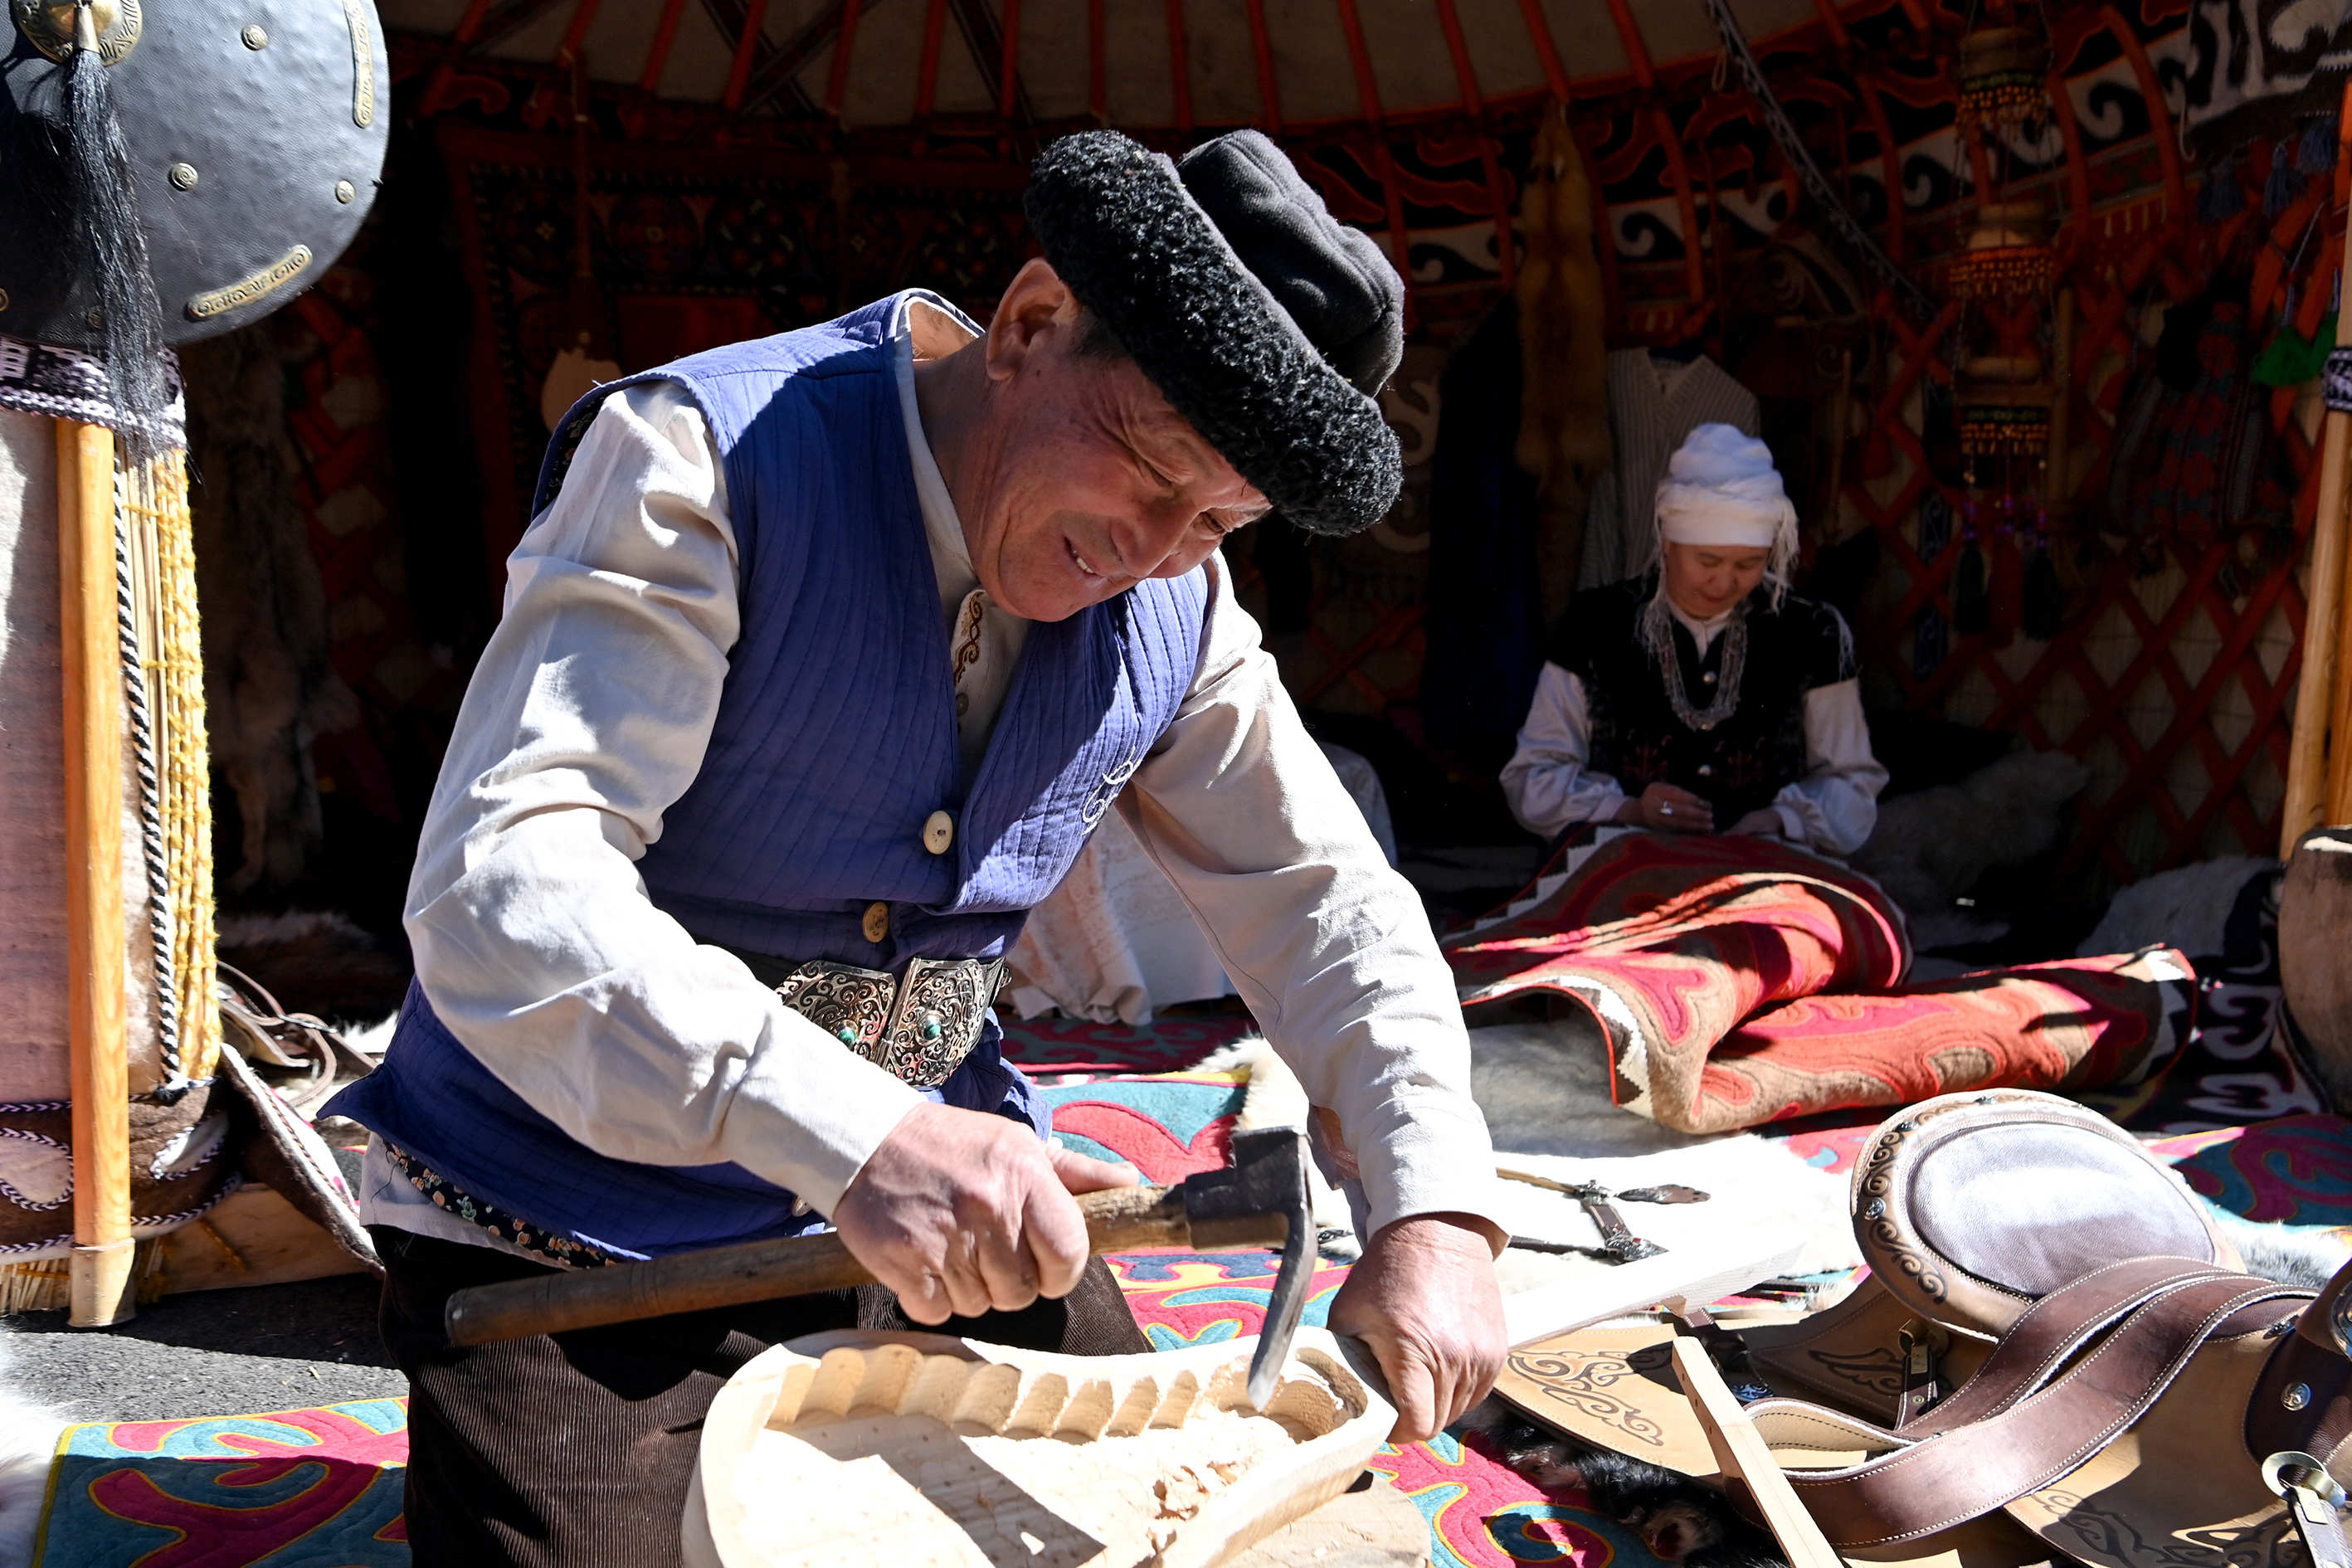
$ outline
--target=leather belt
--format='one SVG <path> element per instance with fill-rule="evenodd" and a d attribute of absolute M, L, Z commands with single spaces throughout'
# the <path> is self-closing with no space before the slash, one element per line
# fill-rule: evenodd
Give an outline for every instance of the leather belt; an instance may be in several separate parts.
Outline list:
<path fill-rule="evenodd" d="M 1001 984 L 1004 967 L 1001 960 L 934 961 L 911 959 L 903 976 L 824 961 L 803 962 L 773 988 L 783 1004 L 821 1026 L 851 1049 L 919 1089 L 931 1089 L 945 1081 L 980 1043 L 990 1005 Z"/>

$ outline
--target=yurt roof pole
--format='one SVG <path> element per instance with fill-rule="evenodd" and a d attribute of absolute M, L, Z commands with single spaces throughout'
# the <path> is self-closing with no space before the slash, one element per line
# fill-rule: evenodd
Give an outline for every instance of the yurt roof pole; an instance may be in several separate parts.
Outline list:
<path fill-rule="evenodd" d="M 1476 139 L 1483 175 L 1488 190 L 1496 232 L 1496 244 L 1501 287 L 1512 288 L 1517 270 L 1510 215 L 1511 193 L 1496 152 L 1494 138 L 1482 132 Z M 1436 0 L 1436 10 L 1457 80 L 1463 111 L 1483 132 L 1486 121 L 1482 92 L 1469 54 L 1454 0 Z"/>
<path fill-rule="evenodd" d="M 578 0 L 574 12 L 554 57 L 553 63 L 559 69 L 567 69 L 579 58 L 586 33 L 598 13 L 600 0 Z"/>
<path fill-rule="evenodd" d="M 105 426 L 58 421 L 59 556 L 65 739 L 65 822 L 73 1184 L 74 1245 L 69 1265 L 70 1321 L 84 1327 L 118 1323 L 136 1315 L 131 1279 L 134 1243 L 131 1232 L 127 997 L 123 962 L 122 689 L 116 597 L 113 432 Z"/>
<path fill-rule="evenodd" d="M 919 68 L 913 118 L 919 127 L 929 119 L 933 110 L 948 0 L 930 0 L 926 17 L 924 37 Z M 1096 16 L 1099 16 L 1097 0 Z"/>
<path fill-rule="evenodd" d="M 1864 72 L 1850 72 L 1878 147 L 1885 196 L 1888 257 L 1898 264 L 1904 259 L 1906 205 L 1900 163 L 1900 153 L 1882 98 L 1874 80 Z M 1851 47 L 1851 37 L 1832 0 L 1814 0 L 1815 8 L 1834 47 L 1843 51 Z M 1841 163 L 1847 162 L 1847 148 L 1842 142 L 1837 153 Z"/>
<path fill-rule="evenodd" d="M 1391 258 L 1406 288 L 1408 322 L 1413 310 L 1413 281 L 1410 253 L 1410 239 L 1400 186 L 1387 137 L 1386 121 L 1355 0 L 1335 0 L 1357 85 L 1360 111 L 1373 136 L 1372 153 L 1389 220 Z"/>
<path fill-rule="evenodd" d="M 1003 34 L 999 61 L 997 104 L 999 119 L 1006 125 L 1013 123 L 1019 88 L 1018 61 L 1021 24 L 1021 0 L 1002 0 Z"/>
<path fill-rule="evenodd" d="M 1694 310 L 1707 299 L 1693 178 L 1677 128 L 1664 106 L 1654 103 L 1650 110 L 1654 127 L 1664 147 L 1684 236 L 1686 284 Z M 1645 43 L 1626 0 L 1609 0 L 1609 10 L 1639 89 L 1654 98 L 1657 81 Z"/>
<path fill-rule="evenodd" d="M 749 0 L 722 98 L 723 107 L 730 112 L 737 110 L 741 104 L 757 49 L 762 40 L 764 19 L 770 0 Z"/>
<path fill-rule="evenodd" d="M 824 110 L 829 118 L 838 121 L 855 46 L 857 26 L 864 5 L 861 0 L 841 0 L 838 9 L 839 19 L 828 76 Z"/>
<path fill-rule="evenodd" d="M 1260 93 L 1263 127 L 1268 134 L 1277 136 L 1283 133 L 1283 115 L 1269 34 L 1263 0 L 1245 0 Z M 1090 0 L 1098 16 L 1101 0 Z"/>
<path fill-rule="evenodd" d="M 687 0 L 667 0 L 649 47 L 639 83 L 641 90 L 650 94 L 656 91 L 667 63 Z"/>
<path fill-rule="evenodd" d="M 2326 822 L 2342 821 L 2346 779 L 2352 776 L 2352 729 L 2347 729 L 2342 642 L 2347 566 L 2352 561 L 2347 543 L 2347 457 L 2352 455 L 2352 411 L 2336 406 L 2340 400 L 2331 395 L 2321 442 L 2321 472 L 2313 533 L 2311 568 L 2282 819 L 2280 859 L 2287 859 L 2303 833 Z M 2352 86 L 2347 86 L 2343 113 L 2339 115 L 2336 195 L 2344 195 L 2352 148 Z M 2352 311 L 2338 310 L 2336 343 L 2339 351 L 2352 347 Z M 2347 258 L 2352 258 L 2352 227 L 2347 227 Z M 2335 755 L 2330 757 L 2331 716 Z"/>

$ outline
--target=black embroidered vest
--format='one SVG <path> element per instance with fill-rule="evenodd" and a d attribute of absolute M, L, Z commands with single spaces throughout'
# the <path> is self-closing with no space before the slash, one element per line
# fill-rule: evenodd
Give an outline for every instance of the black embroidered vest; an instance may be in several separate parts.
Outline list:
<path fill-rule="evenodd" d="M 1747 644 L 1736 710 L 1709 730 L 1696 730 L 1677 718 L 1658 667 L 1639 632 L 1640 614 L 1658 590 L 1655 573 L 1577 595 L 1552 632 L 1548 658 L 1580 678 L 1592 725 L 1588 768 L 1614 778 L 1628 795 L 1638 795 L 1650 783 L 1663 780 L 1710 801 L 1719 830 L 1771 802 L 1780 789 L 1808 774 L 1803 723 L 1805 693 L 1855 677 L 1850 636 L 1835 608 L 1791 595 L 1775 610 L 1761 588 L 1746 602 Z M 1703 711 L 1716 700 L 1727 632 L 1718 632 L 1702 658 L 1689 632 L 1678 621 L 1670 623 L 1687 707 Z"/>

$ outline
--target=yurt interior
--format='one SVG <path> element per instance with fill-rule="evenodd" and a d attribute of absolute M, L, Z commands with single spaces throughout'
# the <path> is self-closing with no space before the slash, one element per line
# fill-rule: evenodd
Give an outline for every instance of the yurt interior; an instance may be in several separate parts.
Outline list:
<path fill-rule="evenodd" d="M 1028 161 L 1057 133 L 1108 126 L 1173 154 L 1223 129 L 1255 126 L 1289 152 L 1337 216 L 1373 237 L 1407 282 L 1408 349 L 1381 403 L 1403 443 L 1407 484 L 1391 514 L 1360 537 L 1323 541 L 1275 521 L 1227 554 L 1314 734 L 1370 762 L 1406 868 L 1444 921 L 1513 891 L 1538 853 L 1495 788 L 1567 595 L 1644 565 L 1649 488 L 1691 424 L 1727 416 L 1769 443 L 1801 518 L 1801 587 L 1850 619 L 1890 811 L 1863 858 L 1961 960 L 2068 953 L 2120 888 L 2201 861 L 2275 855 L 2305 826 L 2347 816 L 2352 779 L 2324 750 L 2337 585 L 2314 575 L 2345 161 L 2326 29 L 2253 31 L 2220 7 L 1698 0 L 390 0 L 392 143 L 377 205 L 356 244 L 287 312 L 185 354 L 225 936 L 315 1010 L 348 1017 L 398 997 L 400 891 L 445 735 L 489 626 L 554 417 L 596 381 L 922 286 L 982 319 L 1031 247 L 1019 202 Z M 338 915 L 373 939 L 366 952 L 320 925 L 298 944 L 287 910 Z M 343 943 L 305 981 L 289 949 Z"/>

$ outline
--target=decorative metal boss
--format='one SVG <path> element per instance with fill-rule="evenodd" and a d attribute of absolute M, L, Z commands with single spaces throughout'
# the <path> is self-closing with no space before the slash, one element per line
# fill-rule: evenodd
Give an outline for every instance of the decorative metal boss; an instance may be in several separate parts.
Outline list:
<path fill-rule="evenodd" d="M 370 0 L 315 0 L 298 6 L 252 0 L 93 0 L 91 19 L 128 154 L 167 339 L 179 343 L 223 332 L 271 312 L 314 282 L 352 240 L 372 202 L 386 149 L 390 80 L 382 29 Z M 79 263 L 61 116 L 63 79 L 73 46 L 76 5 L 51 0 L 9 0 L 10 48 L 0 63 L 0 335 L 82 349 L 97 347 L 94 286 Z"/>

